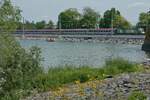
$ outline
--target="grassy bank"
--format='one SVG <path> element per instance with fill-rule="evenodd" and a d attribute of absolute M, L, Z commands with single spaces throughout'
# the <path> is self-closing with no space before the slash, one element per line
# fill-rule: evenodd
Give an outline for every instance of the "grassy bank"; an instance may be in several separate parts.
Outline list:
<path fill-rule="evenodd" d="M 93 68 L 88 66 L 78 67 L 68 66 L 62 67 L 50 68 L 48 72 L 49 73 L 43 73 L 38 75 L 35 80 L 36 80 L 36 83 L 34 87 L 35 87 L 41 91 L 46 91 L 52 89 L 57 89 L 59 87 L 63 86 L 65 84 L 78 82 L 82 83 L 90 80 L 101 79 L 103 79 L 109 77 L 113 77 L 115 75 L 123 73 L 138 72 L 144 70 L 140 67 L 138 67 L 138 65 L 131 63 L 128 61 L 118 58 L 117 59 L 109 60 L 106 61 L 106 65 L 101 68 Z"/>
<path fill-rule="evenodd" d="M 118 58 L 117 59 L 109 60 L 107 60 L 105 65 L 104 66 L 99 68 L 95 68 L 87 66 L 79 67 L 69 66 L 50 68 L 46 74 L 44 71 L 36 75 L 36 77 L 31 77 L 33 76 L 29 75 L 31 78 L 30 78 L 21 82 L 27 86 L 21 88 L 19 87 L 12 92 L 7 95 L 7 93 L 4 98 L 2 97 L 1 96 L 1 100 L 19 100 L 20 97 L 23 98 L 27 96 L 31 93 L 32 90 L 37 90 L 35 91 L 41 92 L 53 90 L 56 90 L 63 86 L 67 84 L 82 83 L 89 81 L 96 80 L 100 80 L 120 74 L 124 73 L 137 72 L 144 70 L 141 66 L 140 68 L 137 64 L 134 64 L 128 61 Z M 26 88 L 26 87 L 28 87 L 30 88 Z"/>

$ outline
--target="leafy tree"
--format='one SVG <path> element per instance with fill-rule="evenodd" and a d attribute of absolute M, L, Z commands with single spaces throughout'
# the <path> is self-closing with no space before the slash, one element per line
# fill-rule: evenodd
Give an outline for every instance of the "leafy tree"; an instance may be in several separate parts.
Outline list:
<path fill-rule="evenodd" d="M 40 55 L 40 53 L 39 49 L 35 48 L 35 47 L 31 49 L 28 53 L 22 48 L 20 46 L 14 39 L 12 36 L 8 35 L 0 35 L 0 44 L 2 48 L 0 48 L 0 60 L 1 58 L 0 67 L 0 98 L 7 96 L 16 95 L 22 91 L 23 92 L 26 90 L 31 89 L 34 82 L 34 78 L 41 70 L 40 65 L 40 61 L 41 59 L 39 53 Z"/>
<path fill-rule="evenodd" d="M 113 24 L 114 29 L 115 28 L 120 28 L 124 29 L 132 27 L 131 26 L 131 24 L 123 17 L 119 11 L 114 8 L 110 9 L 112 10 L 106 10 L 108 11 L 104 12 L 104 15 L 100 22 L 100 27 L 107 28 L 111 28 Z"/>
<path fill-rule="evenodd" d="M 85 7 L 83 10 L 83 15 L 80 21 L 80 27 L 83 28 L 95 28 L 97 23 L 97 20 L 100 16 L 98 13 L 89 7 Z"/>
<path fill-rule="evenodd" d="M 144 43 L 142 46 L 142 50 L 147 51 L 149 52 L 150 50 L 150 11 L 146 13 L 141 13 L 139 17 L 139 23 L 138 21 L 137 26 L 144 29 L 146 33 L 144 34 L 146 35 Z"/>
<path fill-rule="evenodd" d="M 53 29 L 54 28 L 54 24 L 52 20 L 50 20 L 46 26 L 46 29 Z"/>
<path fill-rule="evenodd" d="M 18 21 L 21 17 L 19 13 L 21 12 L 18 8 L 11 5 L 10 0 L 1 0 L 0 3 L 0 29 L 1 31 L 5 31 L 9 32 L 14 30 L 17 26 L 17 23 Z"/>
<path fill-rule="evenodd" d="M 21 18 L 20 11 L 17 7 L 15 7 L 11 4 L 10 0 L 2 0 L 0 3 L 0 30 L 1 28 L 0 35 L 0 100 L 19 100 L 23 93 L 25 93 L 25 91 L 32 89 L 35 82 L 34 79 L 38 73 L 40 73 L 42 70 L 40 66 L 41 57 L 40 54 L 40 49 L 36 47 L 34 47 L 30 50 L 28 52 L 24 50 L 10 33 L 10 32 L 15 30 L 17 28 L 17 24 Z"/>
<path fill-rule="evenodd" d="M 117 14 L 113 20 L 113 24 L 115 28 L 127 29 L 131 28 L 131 24 L 123 17 L 121 16 L 117 16 Z"/>
<path fill-rule="evenodd" d="M 34 21 L 30 22 L 31 21 L 25 21 L 24 25 L 24 29 L 50 29 L 54 28 L 54 24 L 51 20 L 47 23 L 44 21 L 37 22 L 35 23 Z M 22 22 L 18 22 L 18 26 L 17 29 L 22 29 L 23 27 L 23 23 Z"/>
<path fill-rule="evenodd" d="M 116 11 L 116 9 L 114 8 L 111 9 L 111 10 L 108 10 L 106 12 L 104 12 L 104 15 L 103 18 L 101 19 L 101 22 L 100 22 L 100 27 L 102 27 L 103 26 L 104 28 L 111 28 L 112 27 L 112 19 L 114 18 L 115 15 L 120 15 L 120 12 L 119 11 Z M 101 25 L 103 25 L 101 26 Z"/>
<path fill-rule="evenodd" d="M 66 10 L 65 11 L 60 13 L 59 15 L 58 22 L 58 27 L 61 27 L 63 29 L 68 29 L 79 28 L 79 21 L 81 17 L 81 14 L 77 11 L 78 10 L 74 8 L 70 8 Z"/>
<path fill-rule="evenodd" d="M 32 22 L 26 21 L 24 25 L 24 28 L 27 29 L 36 29 L 36 26 L 33 20 Z M 23 28 L 23 25 L 22 26 Z"/>
<path fill-rule="evenodd" d="M 24 26 L 24 29 L 36 29 L 36 27 L 34 21 L 30 22 L 31 21 L 25 21 L 24 25 L 22 22 L 18 22 L 17 25 L 19 26 L 16 28 L 22 30 Z"/>
<path fill-rule="evenodd" d="M 147 31 L 150 31 L 150 12 L 144 13 L 144 12 L 140 14 L 139 18 L 139 22 L 137 23 L 137 27 L 143 28 L 146 32 L 146 33 L 148 36 L 150 32 Z"/>
<path fill-rule="evenodd" d="M 18 22 L 17 24 L 17 28 L 18 30 L 23 28 L 22 22 Z"/>
<path fill-rule="evenodd" d="M 35 24 L 36 28 L 37 29 L 44 29 L 46 27 L 46 23 L 43 19 L 43 21 L 36 22 L 36 26 Z"/>

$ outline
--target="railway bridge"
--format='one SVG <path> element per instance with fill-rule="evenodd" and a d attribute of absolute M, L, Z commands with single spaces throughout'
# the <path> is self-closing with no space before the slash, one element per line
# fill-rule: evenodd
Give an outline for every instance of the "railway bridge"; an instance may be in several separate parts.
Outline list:
<path fill-rule="evenodd" d="M 98 30 L 92 29 L 94 30 L 81 29 L 79 30 L 75 29 L 77 30 L 69 29 L 71 30 L 66 29 L 64 30 L 34 30 L 16 31 L 14 34 L 15 36 L 19 38 L 30 39 L 35 39 L 52 40 L 60 39 L 65 40 L 80 40 L 78 41 L 83 40 L 90 40 L 107 41 L 125 41 L 129 42 L 134 41 L 136 42 L 137 41 L 143 42 L 145 37 L 144 35 L 139 35 L 127 34 L 129 35 L 121 34 L 114 34 L 115 31 L 111 29 L 102 29 Z"/>

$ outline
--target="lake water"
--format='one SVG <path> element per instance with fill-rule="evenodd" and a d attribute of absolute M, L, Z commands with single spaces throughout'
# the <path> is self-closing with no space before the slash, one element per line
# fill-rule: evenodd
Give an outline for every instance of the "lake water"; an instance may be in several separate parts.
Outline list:
<path fill-rule="evenodd" d="M 105 62 L 106 59 L 112 58 L 121 57 L 130 61 L 135 62 L 142 62 L 145 58 L 146 56 L 144 52 L 142 51 L 141 50 L 141 45 L 125 44 L 115 44 L 97 43 L 78 42 L 49 42 L 42 40 L 20 40 L 21 45 L 25 48 L 27 49 L 31 47 L 32 46 L 37 46 L 41 48 L 42 52 L 42 56 L 44 59 L 43 66 L 45 66 L 45 68 L 49 67 L 53 67 L 63 65 L 71 65 L 80 66 L 85 65 L 97 67 L 102 66 Z"/>

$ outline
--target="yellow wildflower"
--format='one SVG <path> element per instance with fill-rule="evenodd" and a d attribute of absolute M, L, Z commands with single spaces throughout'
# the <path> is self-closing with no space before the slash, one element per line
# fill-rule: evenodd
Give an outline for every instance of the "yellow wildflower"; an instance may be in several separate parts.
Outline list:
<path fill-rule="evenodd" d="M 74 84 L 80 84 L 80 81 L 78 80 L 74 82 L 76 83 Z"/>

